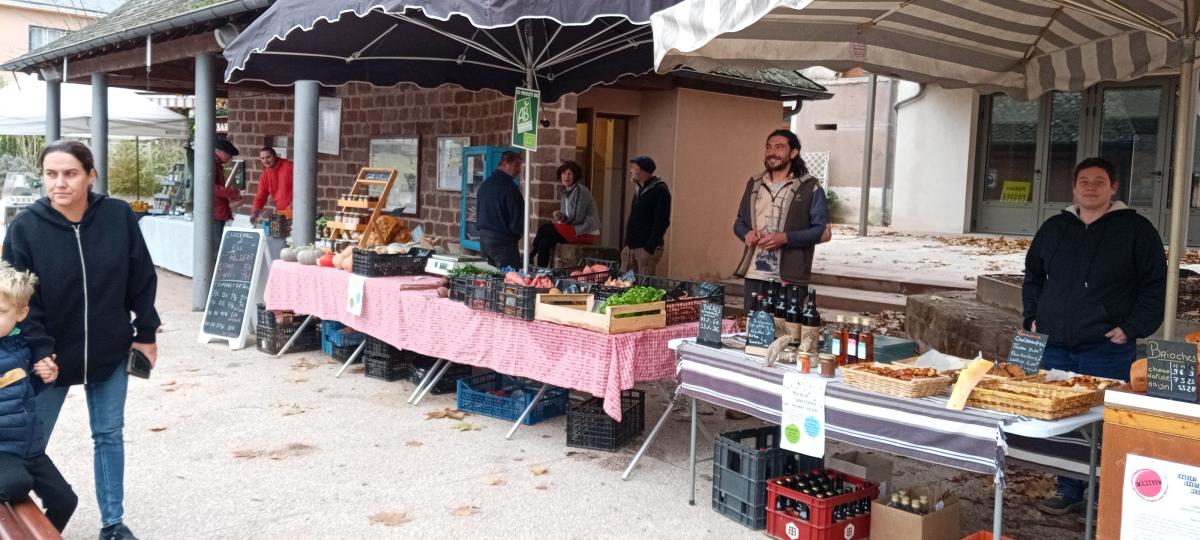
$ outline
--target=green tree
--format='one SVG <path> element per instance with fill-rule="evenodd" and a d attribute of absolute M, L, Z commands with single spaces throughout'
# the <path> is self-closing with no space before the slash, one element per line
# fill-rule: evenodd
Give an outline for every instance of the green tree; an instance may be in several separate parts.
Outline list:
<path fill-rule="evenodd" d="M 110 145 L 109 192 L 120 195 L 139 195 L 144 198 L 151 198 L 159 189 L 158 178 L 169 173 L 173 165 L 184 160 L 184 149 L 179 141 L 162 140 L 138 141 L 120 141 Z M 138 174 L 140 166 L 140 180 Z"/>

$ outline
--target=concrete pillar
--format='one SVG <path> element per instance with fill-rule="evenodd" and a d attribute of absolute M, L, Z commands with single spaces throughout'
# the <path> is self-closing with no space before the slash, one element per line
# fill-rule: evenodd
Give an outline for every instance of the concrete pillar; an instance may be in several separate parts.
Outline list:
<path fill-rule="evenodd" d="M 213 259 L 211 251 L 211 242 L 214 219 L 213 211 L 216 126 L 215 117 L 215 104 L 216 76 L 213 56 L 204 53 L 195 57 L 195 94 L 193 207 L 193 311 L 204 310 L 209 290 Z"/>
<path fill-rule="evenodd" d="M 61 139 L 61 80 L 46 80 L 45 132 L 47 143 Z"/>
<path fill-rule="evenodd" d="M 293 188 L 293 225 L 291 230 L 293 245 L 299 246 L 313 243 L 315 235 L 315 226 L 317 202 L 317 156 L 319 88 L 317 82 L 312 80 L 303 80 L 295 82 L 294 133 L 295 146 Z"/>
<path fill-rule="evenodd" d="M 91 149 L 94 157 L 96 173 L 96 179 L 92 190 L 101 194 L 108 194 L 108 164 L 109 160 L 108 143 L 108 80 L 107 73 L 91 73 L 92 109 L 90 122 L 91 134 Z"/>

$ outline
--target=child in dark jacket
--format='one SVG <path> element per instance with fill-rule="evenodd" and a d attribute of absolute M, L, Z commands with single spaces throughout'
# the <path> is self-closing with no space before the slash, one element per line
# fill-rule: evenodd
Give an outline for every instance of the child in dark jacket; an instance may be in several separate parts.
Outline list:
<path fill-rule="evenodd" d="M 29 313 L 29 301 L 34 293 L 37 278 L 29 272 L 20 272 L 8 264 L 0 261 L 0 337 L 0 367 L 0 502 L 19 501 L 32 490 L 42 501 L 47 519 L 61 532 L 76 508 L 78 497 L 40 446 L 40 426 L 36 416 L 35 395 L 46 385 L 54 382 L 58 374 L 58 366 L 50 359 L 33 363 L 31 351 L 15 327 Z"/>

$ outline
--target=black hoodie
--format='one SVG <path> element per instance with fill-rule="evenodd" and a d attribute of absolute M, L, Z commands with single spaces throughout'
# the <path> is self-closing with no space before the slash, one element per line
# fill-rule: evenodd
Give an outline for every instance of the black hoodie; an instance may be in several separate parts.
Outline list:
<path fill-rule="evenodd" d="M 160 320 L 154 306 L 156 291 L 156 273 L 134 214 L 126 203 L 91 192 L 88 207 L 81 222 L 73 223 L 52 207 L 48 198 L 41 199 L 17 215 L 10 224 L 3 245 L 3 259 L 19 269 L 33 271 L 40 280 L 31 302 L 29 316 L 19 326 L 32 351 L 34 362 L 55 352 L 60 369 L 57 387 L 107 379 L 127 361 L 132 342 L 153 343 Z"/>
<path fill-rule="evenodd" d="M 1036 319 L 1038 333 L 1049 334 L 1049 343 L 1073 347 L 1099 343 L 1109 340 L 1104 334 L 1119 326 L 1130 340 L 1148 337 L 1155 333 L 1163 321 L 1166 277 L 1166 263 L 1161 238 L 1148 220 L 1118 202 L 1110 211 L 1089 225 L 1084 224 L 1072 207 L 1047 220 L 1037 232 L 1027 254 L 1023 289 L 1024 325 L 1027 330 Z"/>
<path fill-rule="evenodd" d="M 664 237 L 670 223 L 671 195 L 667 185 L 659 177 L 654 176 L 638 189 L 632 201 L 628 216 L 626 231 L 625 246 L 634 249 L 641 248 L 652 252 L 665 244 Z"/>

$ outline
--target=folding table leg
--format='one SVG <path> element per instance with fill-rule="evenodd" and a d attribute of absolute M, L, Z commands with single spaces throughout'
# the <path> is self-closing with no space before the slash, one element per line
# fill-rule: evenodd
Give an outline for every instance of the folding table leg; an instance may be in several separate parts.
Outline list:
<path fill-rule="evenodd" d="M 364 340 L 355 350 L 346 361 L 336 374 L 334 378 L 339 378 L 343 373 L 359 356 L 365 348 L 366 344 L 366 340 Z"/>
<path fill-rule="evenodd" d="M 667 408 L 669 412 L 673 409 L 673 405 L 676 399 L 669 394 L 661 384 L 656 382 L 652 384 L 672 406 Z M 711 432 L 707 429 L 703 421 L 699 421 L 698 428 L 703 436 L 708 439 L 715 439 Z"/>
<path fill-rule="evenodd" d="M 512 436 L 519 427 L 532 411 L 532 410 L 538 403 L 548 388 L 548 385 L 543 383 L 533 399 L 509 430 L 505 437 L 506 440 L 510 440 Z"/>
<path fill-rule="evenodd" d="M 672 400 L 668 400 L 667 406 L 652 430 L 647 437 L 622 475 L 622 480 L 628 480 L 629 476 L 640 460 L 656 438 L 668 418 L 674 411 L 675 402 Z"/>
<path fill-rule="evenodd" d="M 998 540 L 1002 538 L 1001 534 L 1002 524 L 1003 502 L 1004 485 L 1002 479 L 997 477 L 995 481 L 995 499 L 993 517 L 993 531 L 992 538 Z"/>
<path fill-rule="evenodd" d="M 452 365 L 452 362 L 447 360 L 437 372 L 433 374 L 433 378 L 429 380 L 422 392 L 417 397 L 413 404 L 414 405 L 418 405 L 431 391 L 442 378 Z"/>
<path fill-rule="evenodd" d="M 1085 493 L 1086 513 L 1084 538 L 1088 540 L 1094 539 L 1095 515 L 1096 510 L 1095 506 L 1096 472 L 1098 456 L 1098 441 L 1099 437 L 1098 428 L 1102 423 L 1096 422 L 1090 425 L 1090 457 L 1089 468 L 1088 487 Z"/>
<path fill-rule="evenodd" d="M 421 392 L 433 376 L 436 373 L 443 363 L 449 361 L 442 359 L 437 359 L 427 374 L 421 379 L 408 400 L 406 401 L 410 404 L 414 404 Z"/>
<path fill-rule="evenodd" d="M 273 356 L 279 357 L 286 353 L 294 343 L 302 334 L 314 317 L 309 314 L 281 349 Z"/>
<path fill-rule="evenodd" d="M 695 398 L 690 398 L 691 418 L 690 441 L 690 480 L 689 505 L 695 506 L 696 480 L 696 467 L 697 463 L 696 456 L 697 428 L 697 406 Z"/>

